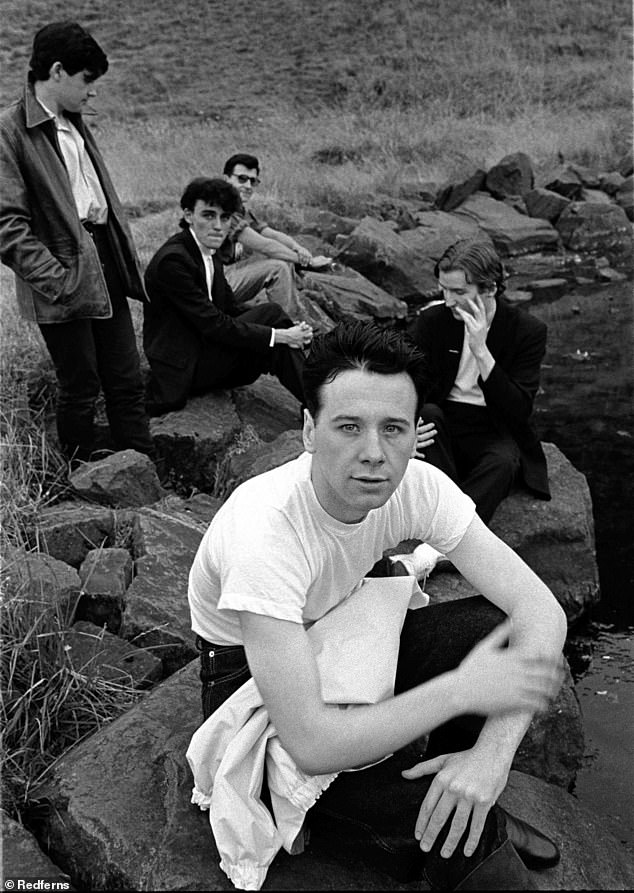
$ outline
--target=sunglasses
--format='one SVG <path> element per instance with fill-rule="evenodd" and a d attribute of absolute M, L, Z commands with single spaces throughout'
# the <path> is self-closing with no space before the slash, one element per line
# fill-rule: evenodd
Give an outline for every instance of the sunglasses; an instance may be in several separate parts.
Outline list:
<path fill-rule="evenodd" d="M 237 179 L 239 183 L 244 185 L 248 182 L 254 187 L 258 186 L 261 181 L 257 176 L 254 177 L 242 174 L 234 174 L 235 178 Z"/>

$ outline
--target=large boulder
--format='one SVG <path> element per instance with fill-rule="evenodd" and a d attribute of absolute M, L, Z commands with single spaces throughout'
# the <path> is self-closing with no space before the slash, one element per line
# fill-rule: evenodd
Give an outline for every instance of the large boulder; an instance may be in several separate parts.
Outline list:
<path fill-rule="evenodd" d="M 2 810 L 1 836 L 2 840 L 1 876 L 4 890 L 19 889 L 18 878 L 24 881 L 29 878 L 32 883 L 39 879 L 60 883 L 59 887 L 50 886 L 42 889 L 70 889 L 70 887 L 60 885 L 69 884 L 70 878 L 58 868 L 42 850 L 33 834 Z M 38 889 L 31 886 L 29 889 Z"/>
<path fill-rule="evenodd" d="M 28 535 L 30 545 L 71 565 L 78 568 L 90 550 L 97 547 L 114 545 L 115 531 L 115 514 L 111 509 L 81 502 L 63 502 L 42 509 L 35 525 Z"/>
<path fill-rule="evenodd" d="M 282 433 L 270 443 L 255 444 L 243 453 L 237 453 L 231 456 L 226 471 L 224 486 L 224 492 L 226 496 L 243 482 L 255 476 L 270 470 L 298 457 L 304 450 L 302 432 L 289 430 Z"/>
<path fill-rule="evenodd" d="M 418 256 L 407 244 L 387 223 L 379 221 L 371 217 L 364 217 L 352 233 L 343 239 L 338 239 L 336 258 L 338 262 L 353 268 L 397 298 L 406 301 L 419 301 L 428 295 L 436 286 L 435 281 L 431 282 L 428 273 L 421 269 Z"/>
<path fill-rule="evenodd" d="M 504 157 L 487 172 L 485 184 L 486 189 L 496 198 L 503 199 L 508 196 L 523 196 L 533 188 L 534 178 L 531 160 L 525 153 L 517 152 Z"/>
<path fill-rule="evenodd" d="M 478 169 L 466 179 L 458 183 L 452 183 L 445 186 L 438 192 L 435 203 L 439 210 L 448 212 L 454 210 L 472 194 L 485 188 L 486 173 L 483 169 Z"/>
<path fill-rule="evenodd" d="M 630 174 L 619 187 L 615 195 L 615 199 L 617 203 L 623 210 L 630 221 L 634 221 L 634 176 Z"/>
<path fill-rule="evenodd" d="M 349 235 L 360 222 L 356 219 L 342 216 L 327 210 L 313 210 L 306 212 L 305 219 L 299 233 L 299 241 L 303 243 L 302 234 L 314 235 L 329 243 L 334 243 L 336 235 Z"/>
<path fill-rule="evenodd" d="M 232 890 L 231 884 L 221 870 L 207 815 L 190 803 L 192 778 L 184 756 L 192 734 L 200 722 L 198 661 L 194 661 L 143 698 L 133 709 L 56 762 L 37 794 L 42 806 L 41 838 L 47 841 L 50 856 L 70 874 L 76 886 L 94 890 L 121 889 L 144 890 Z M 630 889 L 634 883 L 634 869 L 630 858 L 604 818 L 593 814 L 565 791 L 522 773 L 512 772 L 501 802 L 514 813 L 534 823 L 560 843 L 563 861 L 555 868 L 532 875 L 539 890 Z M 269 870 L 266 887 L 276 890 L 383 890 L 412 889 L 366 867 L 343 841 L 340 849 L 334 851 L 315 841 L 302 856 L 279 855 Z"/>
<path fill-rule="evenodd" d="M 114 507 L 130 507 L 151 504 L 161 498 L 163 491 L 154 465 L 149 457 L 132 449 L 115 452 L 98 461 L 84 463 L 70 475 L 70 482 L 76 492 L 83 499 Z"/>
<path fill-rule="evenodd" d="M 579 174 L 572 165 L 561 164 L 557 167 L 550 170 L 541 178 L 537 185 L 542 186 L 549 190 L 557 193 L 573 201 L 577 200 L 581 197 L 581 193 L 584 185 Z"/>
<path fill-rule="evenodd" d="M 571 200 L 553 191 L 543 188 L 535 188 L 527 193 L 524 198 L 529 216 L 544 219 L 554 224 L 559 217 L 571 202 Z"/>
<path fill-rule="evenodd" d="M 57 612 L 62 620 L 70 622 L 76 608 L 80 596 L 81 584 L 80 578 L 75 568 L 47 554 L 34 552 L 22 552 L 18 550 L 12 555 L 12 561 L 5 566 L 2 573 L 3 583 L 2 588 L 5 593 L 15 595 L 27 602 L 36 603 L 44 608 Z"/>
<path fill-rule="evenodd" d="M 302 427 L 301 404 L 273 375 L 261 375 L 254 384 L 235 389 L 232 393 L 235 405 L 243 427 L 251 426 L 262 440 L 271 441 L 285 430 Z"/>
<path fill-rule="evenodd" d="M 303 293 L 307 299 L 317 304 L 334 320 L 339 321 L 343 319 L 378 320 L 404 319 L 407 313 L 407 306 L 405 302 L 394 296 L 354 269 L 346 268 L 338 264 L 335 272 L 324 273 L 308 271 L 303 275 Z"/>
<path fill-rule="evenodd" d="M 199 544 L 208 524 L 194 517 L 189 520 L 174 516 L 163 506 L 143 508 L 137 513 L 134 537 L 136 560 L 136 576 L 127 590 L 120 634 L 137 646 L 147 648 L 162 660 L 166 674 L 173 673 L 196 655 L 187 595 L 189 572 Z"/>
<path fill-rule="evenodd" d="M 557 220 L 556 227 L 565 246 L 574 251 L 586 251 L 623 250 L 631 248 L 632 228 L 624 209 L 615 204 L 588 202 L 573 202 L 562 213 Z"/>
<path fill-rule="evenodd" d="M 89 551 L 78 572 L 82 583 L 82 593 L 76 614 L 77 620 L 87 620 L 100 626 L 106 625 L 109 631 L 115 633 L 120 629 L 121 616 L 125 593 L 132 580 L 133 570 L 132 557 L 126 548 L 106 548 Z"/>
<path fill-rule="evenodd" d="M 163 465 L 165 473 L 177 484 L 187 487 L 194 487 L 206 491 L 213 490 L 215 469 L 218 457 L 229 445 L 240 429 L 240 420 L 228 392 L 219 391 L 190 399 L 182 410 L 171 412 L 151 420 L 150 428 L 158 455 Z"/>
<path fill-rule="evenodd" d="M 72 625 L 72 629 L 64 631 L 64 639 L 67 656 L 75 671 L 89 678 L 98 677 L 121 685 L 132 686 L 136 688 L 148 688 L 162 677 L 162 663 L 160 659 L 146 650 L 134 646 L 119 637 L 88 621 L 81 620 Z"/>
<path fill-rule="evenodd" d="M 555 250 L 559 243 L 558 233 L 547 221 L 527 216 L 518 212 L 508 204 L 497 200 L 485 193 L 480 192 L 471 196 L 452 213 L 470 218 L 489 235 L 500 254 L 504 256 L 509 256 L 545 250 Z"/>

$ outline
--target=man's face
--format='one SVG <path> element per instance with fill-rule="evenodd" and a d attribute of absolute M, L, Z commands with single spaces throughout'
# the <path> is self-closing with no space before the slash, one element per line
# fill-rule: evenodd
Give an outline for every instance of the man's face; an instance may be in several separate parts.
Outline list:
<path fill-rule="evenodd" d="M 464 271 L 460 270 L 440 271 L 438 279 L 446 304 L 456 319 L 461 319 L 455 308 L 460 308 L 473 315 L 472 305 L 478 295 L 486 302 L 493 300 L 493 292 L 480 292 L 477 285 L 467 282 Z"/>
<path fill-rule="evenodd" d="M 340 372 L 334 380 L 321 387 L 322 404 L 315 421 L 306 410 L 303 435 L 305 448 L 312 454 L 312 480 L 316 495 L 322 507 L 333 517 L 346 523 L 354 523 L 361 520 L 372 510 L 385 504 L 400 483 L 414 450 L 417 395 L 412 379 L 405 373 L 386 375 L 356 369 Z"/>
<path fill-rule="evenodd" d="M 260 182 L 257 169 L 253 168 L 248 168 L 241 164 L 236 164 L 233 170 L 233 173 L 226 178 L 230 183 L 236 187 L 240 194 L 243 203 L 247 204 L 253 194 L 254 189 Z"/>
<path fill-rule="evenodd" d="M 211 250 L 215 250 L 220 247 L 228 232 L 231 221 L 231 214 L 215 204 L 210 204 L 198 198 L 192 211 L 186 208 L 183 212 L 184 218 L 202 245 Z"/>
<path fill-rule="evenodd" d="M 86 109 L 88 102 L 95 97 L 97 93 L 94 75 L 85 70 L 70 75 L 56 62 L 58 66 L 52 75 L 54 79 L 55 97 L 60 111 L 73 113 L 82 112 Z"/>

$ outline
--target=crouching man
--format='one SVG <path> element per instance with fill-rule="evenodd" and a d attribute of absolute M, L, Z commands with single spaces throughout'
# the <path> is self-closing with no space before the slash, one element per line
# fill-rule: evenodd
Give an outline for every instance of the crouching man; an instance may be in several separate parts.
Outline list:
<path fill-rule="evenodd" d="M 530 889 L 535 887 L 526 867 L 552 866 L 560 857 L 554 843 L 498 806 L 516 750 L 535 711 L 543 710 L 561 682 L 561 653 L 566 631 L 565 615 L 546 585 L 478 518 L 473 501 L 436 467 L 412 459 L 416 446 L 416 420 L 425 396 L 424 357 L 399 334 L 358 323 L 340 325 L 329 334 L 316 338 L 303 371 L 305 405 L 303 455 L 240 486 L 218 512 L 203 539 L 190 574 L 189 602 L 202 663 L 203 711 L 206 718 L 252 674 L 281 743 L 301 770 L 312 775 L 341 772 L 309 812 L 309 821 L 336 829 L 340 841 L 395 858 L 395 875 L 402 857 L 414 871 L 407 879 L 424 878 L 435 889 Z M 324 702 L 307 628 L 346 599 L 388 549 L 409 538 L 420 538 L 444 553 L 484 596 L 408 611 L 401 634 L 394 697 L 345 711 Z M 431 732 L 424 761 L 416 763 L 405 748 Z M 372 764 L 361 772 L 343 771 Z"/>

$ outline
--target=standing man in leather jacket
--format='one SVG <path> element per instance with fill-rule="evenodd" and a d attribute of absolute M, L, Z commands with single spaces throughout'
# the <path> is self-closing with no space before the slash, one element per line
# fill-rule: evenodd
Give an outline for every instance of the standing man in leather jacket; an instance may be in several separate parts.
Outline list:
<path fill-rule="evenodd" d="M 154 457 L 154 450 L 144 405 L 144 392 L 135 337 L 127 297 L 146 300 L 136 253 L 124 214 L 102 158 L 81 113 L 89 114 L 96 82 L 108 69 L 108 59 L 93 37 L 77 23 L 67 21 L 48 24 L 35 34 L 25 94 L 0 114 L 0 259 L 15 272 L 17 299 L 22 317 L 37 322 L 54 364 L 58 383 L 57 426 L 61 448 L 72 464 L 94 458 L 94 410 L 99 391 L 103 390 L 111 435 L 117 449 L 132 448 Z"/>

